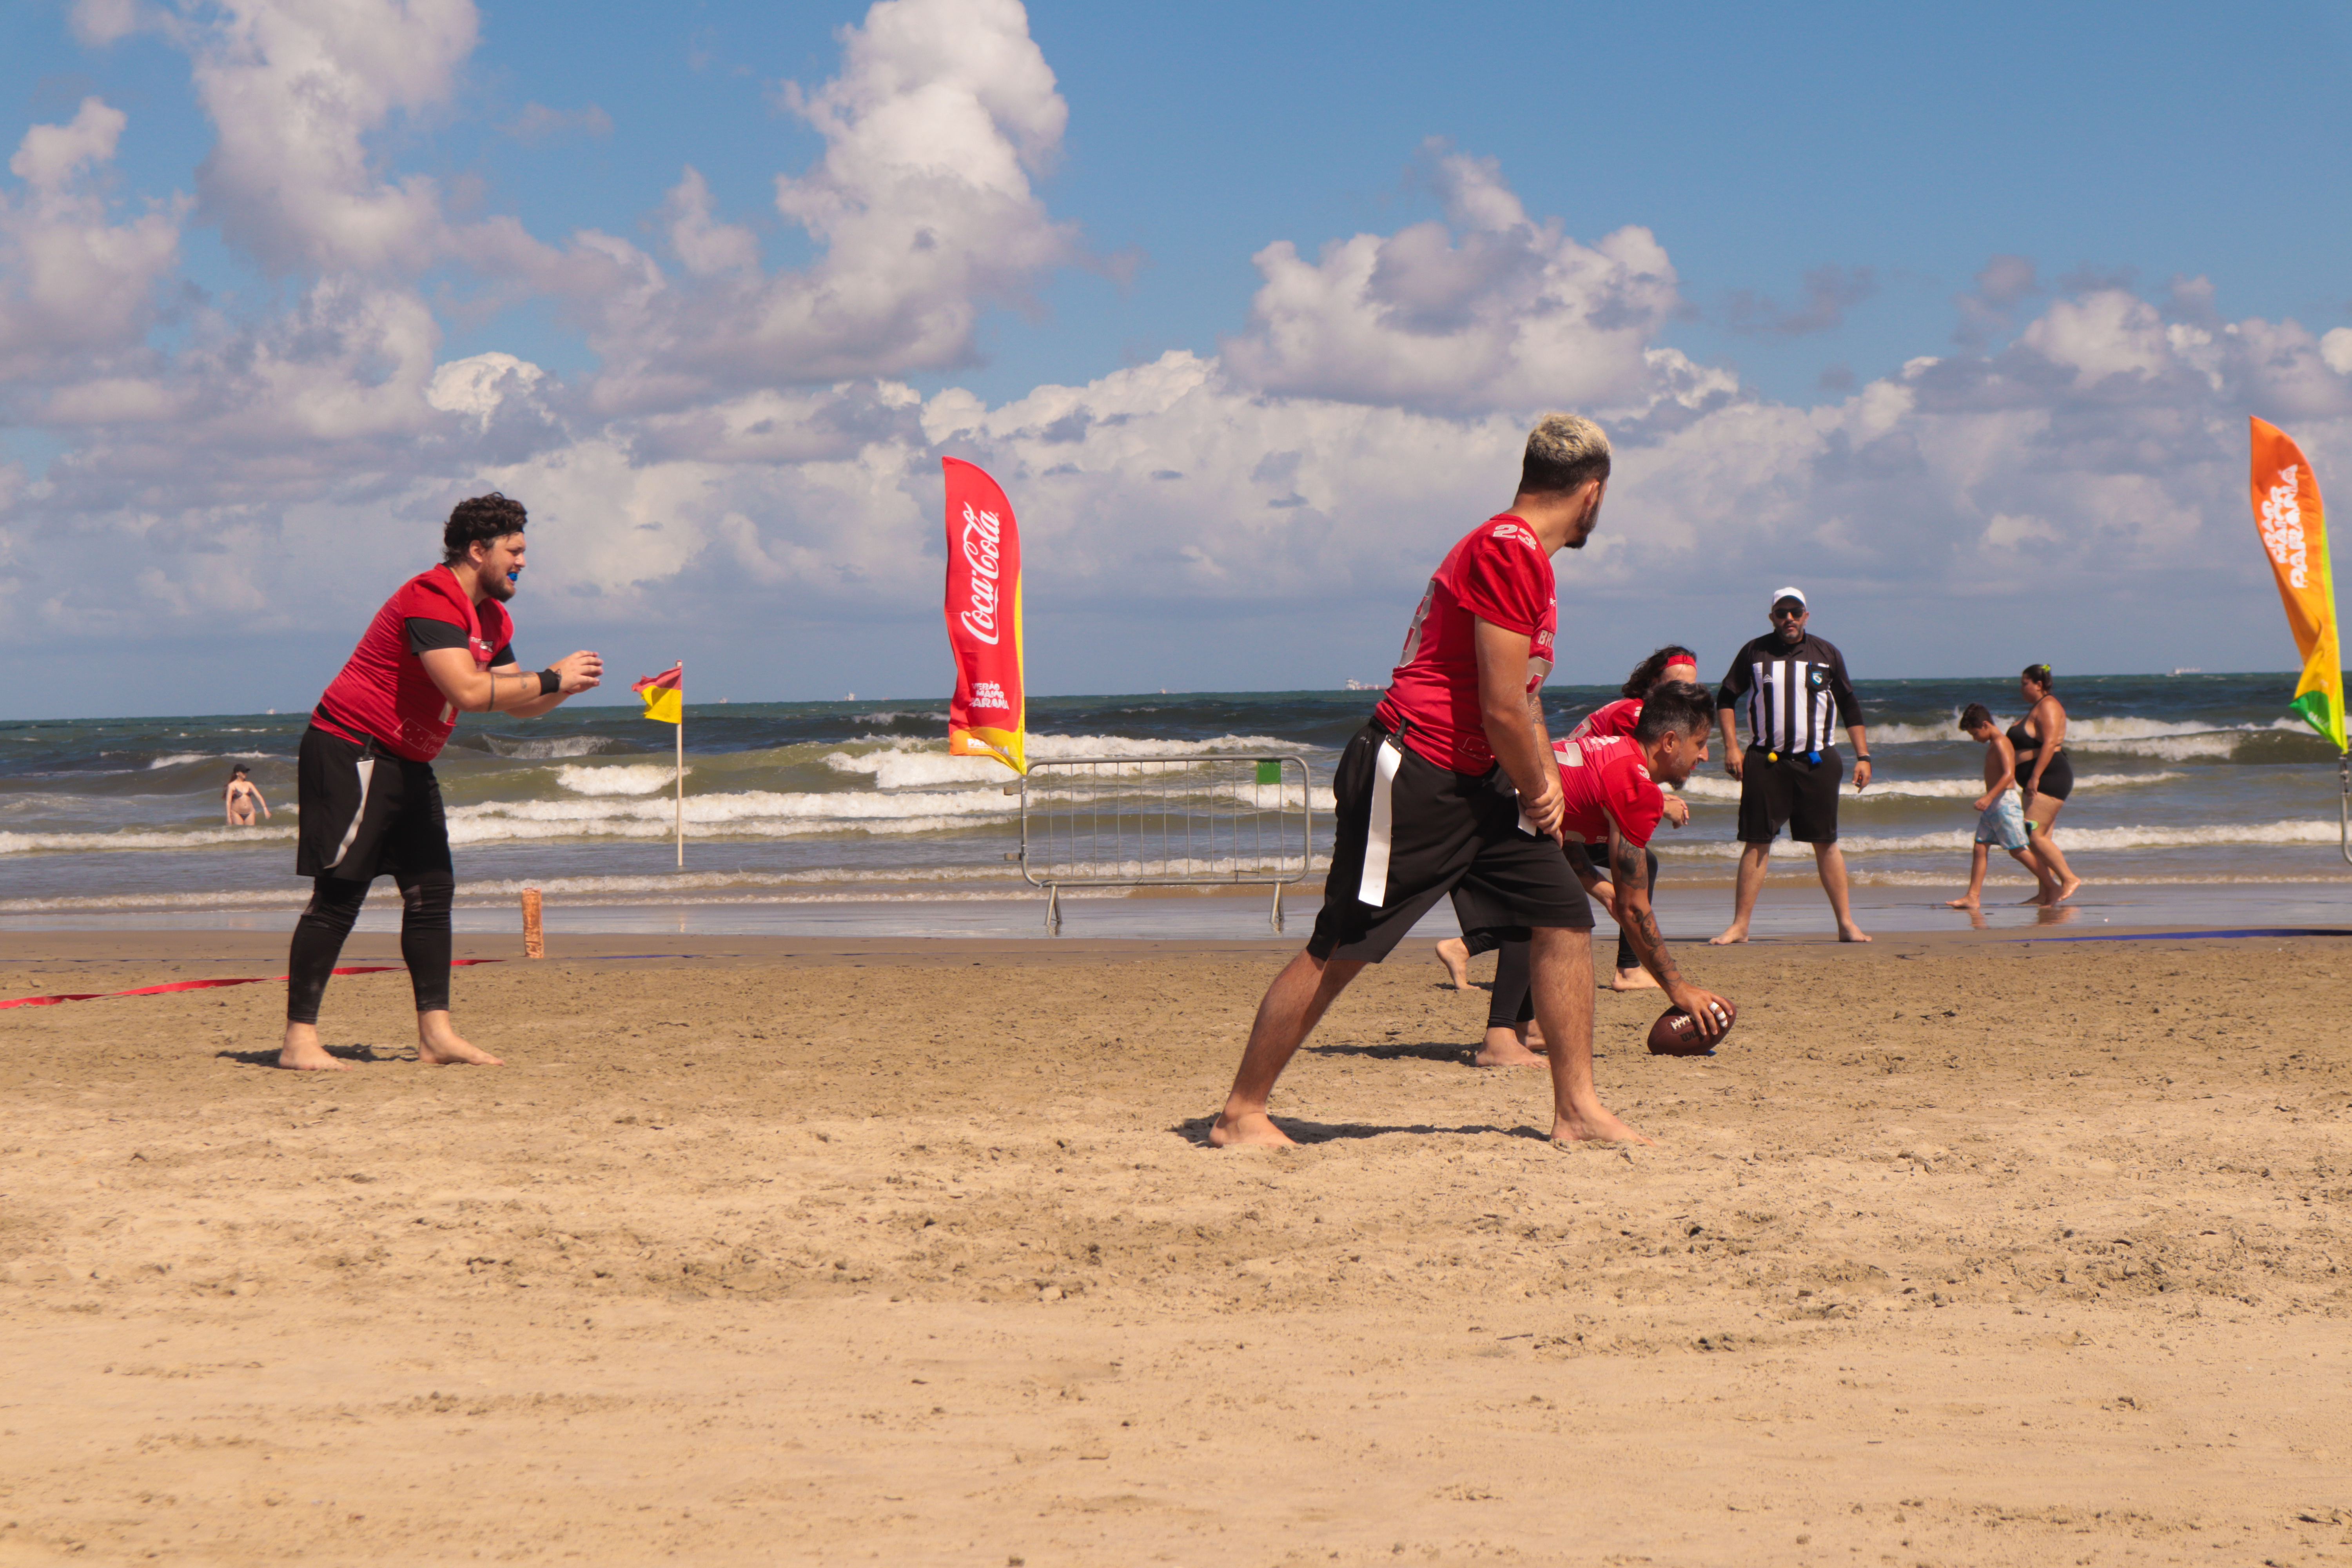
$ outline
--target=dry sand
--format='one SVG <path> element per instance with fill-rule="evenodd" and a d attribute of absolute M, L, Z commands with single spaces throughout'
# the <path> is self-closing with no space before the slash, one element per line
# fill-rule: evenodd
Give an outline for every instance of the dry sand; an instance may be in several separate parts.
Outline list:
<path fill-rule="evenodd" d="M 2352 1561 L 2351 989 L 2340 941 L 2037 944 L 1966 938 L 1688 953 L 1690 969 L 1741 1003 L 1741 1024 L 1717 1059 L 1651 1059 L 1637 1043 L 1655 1000 L 1601 998 L 1603 1093 L 1659 1147 L 1561 1151 L 1546 1144 L 1543 1075 L 1465 1066 L 1485 1007 L 1417 957 L 1368 973 L 1291 1069 L 1275 1110 L 1309 1146 L 1280 1154 L 1202 1148 L 1254 1003 L 1286 948 L 698 941 L 690 963 L 547 961 L 460 972 L 459 1020 L 505 1070 L 420 1068 L 399 974 L 338 980 L 325 1037 L 373 1058 L 348 1074 L 291 1075 L 265 1067 L 283 999 L 273 985 L 0 1013 L 0 1563 L 2312 1563 Z M 275 939 L 184 934 L 12 938 L 0 995 L 280 969 Z M 676 938 L 562 942 L 571 956 L 677 947 Z M 388 939 L 358 938 L 348 961 L 384 958 Z"/>

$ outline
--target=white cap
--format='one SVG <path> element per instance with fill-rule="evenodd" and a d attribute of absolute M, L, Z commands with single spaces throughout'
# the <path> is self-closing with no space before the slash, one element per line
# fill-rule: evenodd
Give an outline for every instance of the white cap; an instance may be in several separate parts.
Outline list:
<path fill-rule="evenodd" d="M 1809 609 L 1809 605 L 1805 595 L 1801 589 L 1793 585 L 1782 587 L 1775 591 L 1768 607 L 1776 606 L 1783 600 L 1793 599 Z"/>

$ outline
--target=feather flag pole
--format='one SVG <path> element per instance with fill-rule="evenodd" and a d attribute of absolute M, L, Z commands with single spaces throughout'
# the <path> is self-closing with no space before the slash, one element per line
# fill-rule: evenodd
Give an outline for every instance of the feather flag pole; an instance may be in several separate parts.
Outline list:
<path fill-rule="evenodd" d="M 683 868 L 683 709 L 682 693 L 683 662 L 681 658 L 671 670 L 638 680 L 632 689 L 645 702 L 644 718 L 676 726 L 676 803 L 675 813 L 677 867 Z"/>
<path fill-rule="evenodd" d="M 2340 793 L 2339 848 L 2346 861 L 2352 864 L 2352 747 L 2347 747 L 2339 637 L 2323 500 L 2309 463 L 2295 442 L 2278 428 L 2256 417 L 2251 420 L 2251 498 L 2257 529 L 2273 567 L 2289 625 L 2305 666 L 2290 709 L 2337 749 Z"/>

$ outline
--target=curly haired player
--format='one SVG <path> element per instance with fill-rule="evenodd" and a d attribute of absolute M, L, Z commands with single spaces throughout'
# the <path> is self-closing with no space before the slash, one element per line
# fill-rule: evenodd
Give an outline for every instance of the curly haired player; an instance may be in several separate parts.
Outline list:
<path fill-rule="evenodd" d="M 536 673 L 514 663 L 507 611 L 524 567 L 526 510 L 520 502 L 494 492 L 458 502 L 444 528 L 445 562 L 404 584 L 378 611 L 345 666 L 315 707 L 299 745 L 298 874 L 312 879 L 313 894 L 297 924 L 289 955 L 288 1020 L 278 1064 L 290 1068 L 333 1069 L 345 1067 L 321 1046 L 316 1026 L 323 993 L 374 877 L 393 875 L 404 900 L 401 945 L 416 1004 L 420 1060 L 431 1064 L 502 1065 L 457 1035 L 449 1013 L 454 870 L 441 795 L 431 764 L 453 732 L 459 710 L 534 717 L 601 683 L 602 657 L 581 650 Z"/>

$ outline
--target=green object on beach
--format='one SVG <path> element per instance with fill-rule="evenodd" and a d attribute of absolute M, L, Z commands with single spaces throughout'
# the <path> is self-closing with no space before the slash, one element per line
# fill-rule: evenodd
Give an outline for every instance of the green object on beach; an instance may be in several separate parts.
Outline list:
<path fill-rule="evenodd" d="M 1282 764 L 1278 760 L 1261 760 L 1256 764 L 1256 783 L 1260 784 L 1281 784 Z"/>

